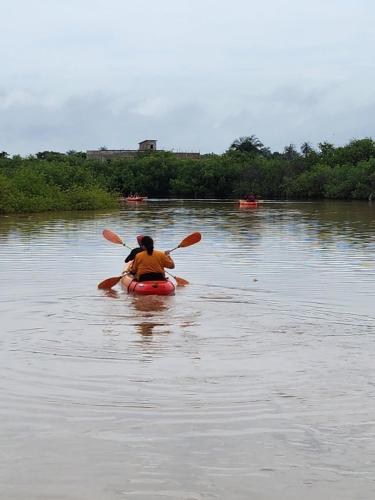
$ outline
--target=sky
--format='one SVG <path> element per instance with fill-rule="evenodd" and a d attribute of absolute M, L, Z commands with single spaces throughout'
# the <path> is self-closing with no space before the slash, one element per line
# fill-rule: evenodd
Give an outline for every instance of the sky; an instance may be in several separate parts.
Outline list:
<path fill-rule="evenodd" d="M 0 62 L 0 149 L 12 154 L 26 155 L 46 150 L 60 151 L 96 149 L 102 146 L 112 149 L 136 149 L 143 139 L 158 139 L 158 149 L 223 153 L 236 138 L 253 134 L 274 151 L 292 143 L 298 147 L 306 140 L 315 145 L 326 140 L 340 146 L 354 138 L 375 137 L 375 4 L 374 0 L 38 0 L 1 0 Z"/>

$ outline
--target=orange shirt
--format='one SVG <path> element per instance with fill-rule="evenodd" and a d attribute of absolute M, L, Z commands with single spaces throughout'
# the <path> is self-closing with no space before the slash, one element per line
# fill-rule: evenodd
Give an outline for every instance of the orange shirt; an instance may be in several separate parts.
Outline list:
<path fill-rule="evenodd" d="M 136 274 L 136 278 L 139 279 L 140 276 L 147 273 L 162 273 L 164 276 L 164 268 L 174 269 L 174 263 L 172 259 L 163 252 L 157 250 L 153 250 L 153 255 L 148 255 L 147 251 L 143 251 L 137 254 L 134 259 L 132 267 L 132 271 Z"/>

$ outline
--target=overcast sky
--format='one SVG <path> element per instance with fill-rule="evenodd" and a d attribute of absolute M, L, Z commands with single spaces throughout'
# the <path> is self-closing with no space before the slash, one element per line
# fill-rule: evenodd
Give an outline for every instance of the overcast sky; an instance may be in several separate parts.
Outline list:
<path fill-rule="evenodd" d="M 291 142 L 298 146 L 306 139 L 314 144 L 326 140 L 340 145 L 356 137 L 375 136 L 375 0 L 35 0 L 1 0 L 0 61 L 0 150 L 23 155 L 43 150 L 61 151 L 94 149 L 103 146 L 115 149 L 138 147 L 138 142 L 146 138 L 157 139 L 159 148 L 221 153 L 239 136 L 254 134 L 273 150 L 280 150 Z"/>

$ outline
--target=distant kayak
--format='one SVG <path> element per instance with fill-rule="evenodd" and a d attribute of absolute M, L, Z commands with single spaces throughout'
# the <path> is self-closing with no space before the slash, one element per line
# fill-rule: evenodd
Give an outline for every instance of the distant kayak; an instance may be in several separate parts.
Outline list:
<path fill-rule="evenodd" d="M 136 280 L 130 275 L 125 275 L 121 280 L 121 285 L 128 293 L 132 293 L 140 295 L 174 295 L 175 291 L 175 285 L 169 279 L 157 281 L 146 281 L 140 282 Z"/>
<path fill-rule="evenodd" d="M 256 207 L 258 206 L 258 202 L 257 201 L 241 200 L 240 198 L 239 203 L 240 207 Z"/>
<path fill-rule="evenodd" d="M 126 201 L 131 202 L 141 202 L 147 200 L 147 196 L 140 196 L 134 197 L 134 196 L 132 197 L 126 197 Z"/>

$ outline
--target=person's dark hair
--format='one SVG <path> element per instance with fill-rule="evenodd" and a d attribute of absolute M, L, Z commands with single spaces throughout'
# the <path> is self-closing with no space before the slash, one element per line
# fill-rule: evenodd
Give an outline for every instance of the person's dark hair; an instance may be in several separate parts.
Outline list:
<path fill-rule="evenodd" d="M 141 244 L 146 248 L 147 252 L 148 255 L 152 255 L 154 247 L 154 243 L 152 238 L 148 236 L 144 236 L 142 239 L 142 240 Z"/>

